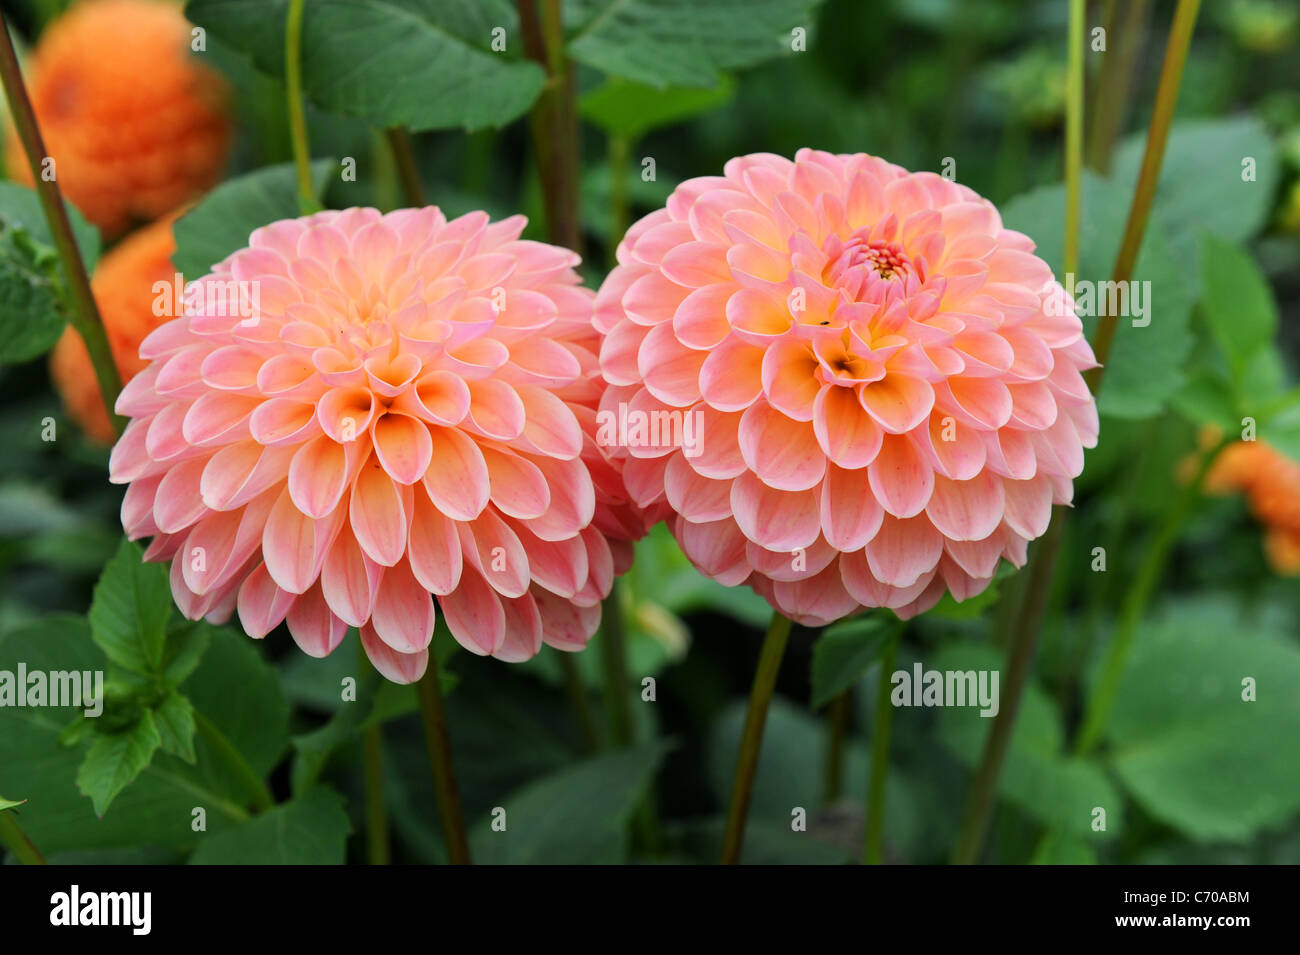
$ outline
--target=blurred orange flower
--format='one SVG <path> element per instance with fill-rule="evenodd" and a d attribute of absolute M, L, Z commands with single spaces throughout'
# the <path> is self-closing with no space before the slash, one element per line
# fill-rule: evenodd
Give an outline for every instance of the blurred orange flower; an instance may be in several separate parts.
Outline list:
<path fill-rule="evenodd" d="M 1205 485 L 1207 492 L 1221 494 L 1240 492 L 1246 496 L 1252 513 L 1265 529 L 1264 550 L 1269 563 L 1277 573 L 1290 576 L 1300 574 L 1300 465 L 1262 441 L 1235 441 L 1222 451 L 1206 476 Z"/>
<path fill-rule="evenodd" d="M 225 82 L 190 53 L 190 27 L 177 5 L 146 0 L 88 0 L 54 21 L 41 35 L 27 65 L 27 85 L 47 151 L 54 160 L 54 174 L 66 198 L 108 236 L 120 234 L 136 222 L 150 222 L 217 183 L 223 170 L 232 132 L 225 110 Z M 33 177 L 12 123 L 8 132 L 7 164 L 11 178 L 30 187 Z"/>
<path fill-rule="evenodd" d="M 131 235 L 103 257 L 92 280 L 92 288 L 107 334 L 114 359 L 124 384 L 148 364 L 137 356 L 140 343 L 151 330 L 180 312 L 181 297 L 177 295 L 171 256 L 176 251 L 171 227 L 175 217 L 167 217 Z M 94 441 L 110 445 L 115 437 L 86 347 L 78 333 L 69 325 L 51 355 L 51 377 L 69 413 Z M 173 289 L 161 303 L 169 308 L 153 308 L 160 295 L 153 290 L 158 281 L 166 281 Z"/>

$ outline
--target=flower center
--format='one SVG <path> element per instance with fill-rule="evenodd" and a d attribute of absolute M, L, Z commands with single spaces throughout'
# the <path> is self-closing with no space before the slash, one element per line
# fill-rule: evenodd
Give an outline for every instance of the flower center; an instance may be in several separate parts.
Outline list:
<path fill-rule="evenodd" d="M 857 233 L 844 241 L 840 253 L 829 262 L 824 273 L 824 278 L 834 286 L 842 288 L 854 299 L 859 298 L 858 292 L 869 283 L 872 278 L 887 281 L 903 279 L 913 271 L 910 259 L 897 243 L 880 240 L 870 240 Z"/>

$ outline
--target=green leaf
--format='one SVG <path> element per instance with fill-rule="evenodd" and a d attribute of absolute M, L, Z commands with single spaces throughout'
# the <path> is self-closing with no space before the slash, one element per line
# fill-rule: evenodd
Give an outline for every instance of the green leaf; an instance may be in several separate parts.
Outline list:
<path fill-rule="evenodd" d="M 329 787 L 317 786 L 302 795 L 260 815 L 242 825 L 204 838 L 189 861 L 196 865 L 340 865 L 345 861 L 347 837 L 352 829 L 342 798 Z"/>
<path fill-rule="evenodd" d="M 112 662 L 135 674 L 154 674 L 161 671 L 167 622 L 171 614 L 172 601 L 166 566 L 156 563 L 145 563 L 140 546 L 124 539 L 96 585 L 89 615 L 93 638 Z"/>
<path fill-rule="evenodd" d="M 749 67 L 793 52 L 793 29 L 802 28 L 809 43 L 814 12 L 822 0 L 713 0 L 707 4 L 694 0 L 604 0 L 571 40 L 567 51 L 573 59 L 611 74 L 661 89 L 672 86 L 698 87 L 715 85 L 723 72 Z"/>
<path fill-rule="evenodd" d="M 732 99 L 736 84 L 727 76 L 723 76 L 717 86 L 710 88 L 658 88 L 613 77 L 581 98 L 579 108 L 582 115 L 610 135 L 636 140 L 652 130 L 671 125 L 723 106 Z"/>
<path fill-rule="evenodd" d="M 1172 127 L 1166 147 L 1152 213 L 1169 239 L 1175 259 L 1194 267 L 1198 249 L 1198 235 L 1206 229 L 1225 240 L 1239 242 L 1251 237 L 1265 225 L 1272 206 L 1279 173 L 1275 145 L 1262 123 L 1250 115 L 1227 118 L 1178 122 Z M 1145 130 L 1123 140 L 1115 152 L 1112 177 L 1127 197 L 1132 195 L 1145 146 Z M 1254 159 L 1254 180 L 1243 179 L 1243 160 Z"/>
<path fill-rule="evenodd" d="M 10 800 L 0 797 L 0 811 L 7 811 L 13 809 L 26 803 L 28 800 L 18 800 L 16 801 Z"/>
<path fill-rule="evenodd" d="M 17 363 L 27 361 L 47 352 L 57 342 L 65 327 L 66 319 L 54 284 L 48 275 L 5 238 L 0 241 L 0 363 Z"/>
<path fill-rule="evenodd" d="M 1038 865 L 1092 865 L 1097 863 L 1096 853 L 1090 846 L 1076 838 L 1063 837 L 1056 833 L 1048 833 L 1034 852 L 1031 864 Z"/>
<path fill-rule="evenodd" d="M 77 776 L 77 785 L 81 792 L 92 800 L 95 812 L 101 817 L 115 798 L 150 762 L 161 743 L 161 737 L 152 714 L 146 709 L 131 728 L 109 734 L 97 734 L 86 755 Z"/>
<path fill-rule="evenodd" d="M 1145 285 L 1136 286 L 1142 299 L 1129 301 L 1130 316 L 1121 314 L 1098 404 L 1101 414 L 1125 418 L 1145 418 L 1157 415 L 1185 383 L 1184 365 L 1194 340 L 1189 325 L 1190 300 L 1186 269 L 1173 257 L 1157 222 L 1150 222 L 1133 276 L 1138 282 L 1150 282 L 1149 296 Z M 1085 173 L 1082 185 L 1079 273 L 1076 280 L 1097 283 L 1109 282 L 1127 218 L 1131 194 L 1107 180 Z M 1031 191 L 1012 200 L 1001 212 L 1006 226 L 1029 235 L 1038 245 L 1037 251 L 1064 284 L 1063 249 L 1064 187 L 1059 184 Z M 1076 284 L 1076 296 L 1086 287 L 1093 291 L 1093 305 L 1082 318 L 1089 340 L 1095 340 L 1100 303 L 1109 308 L 1109 285 L 1080 286 Z M 1137 315 L 1139 301 L 1146 315 Z"/>
<path fill-rule="evenodd" d="M 35 191 L 9 182 L 0 182 L 0 363 L 15 363 L 29 360 L 48 351 L 62 334 L 67 319 L 60 292 L 65 282 L 52 237 Z M 65 203 L 74 236 L 80 248 L 85 269 L 93 269 L 99 250 L 98 232 L 83 219 L 77 211 Z"/>
<path fill-rule="evenodd" d="M 190 849 L 200 836 L 191 828 L 194 808 L 205 809 L 209 836 L 246 817 L 241 800 L 209 786 L 192 766 L 159 751 L 135 781 L 120 792 L 101 820 L 78 790 L 76 779 L 87 748 L 61 746 L 59 734 L 83 712 L 74 707 L 0 707 L 0 791 L 21 792 L 29 799 L 22 818 L 25 831 L 47 854 L 73 849 L 110 849 L 156 846 Z M 104 670 L 108 661 L 92 640 L 85 616 L 61 614 L 43 617 L 0 635 L 0 670 L 15 671 L 20 660 L 30 670 Z M 249 701 L 243 702 L 227 688 L 226 695 L 260 712 L 261 708 Z M 197 755 L 203 754 L 208 744 L 200 738 L 195 743 Z M 82 723 L 90 731 L 100 721 L 86 718 Z M 247 745 L 246 735 L 231 737 L 236 745 Z M 223 731 L 233 732 L 231 721 L 223 718 Z"/>
<path fill-rule="evenodd" d="M 1199 842 L 1242 842 L 1293 817 L 1300 808 L 1300 703 L 1294 689 L 1300 682 L 1300 650 L 1276 622 L 1242 612 L 1229 599 L 1212 595 L 1175 602 L 1142 626 L 1119 688 L 1108 730 L 1113 765 L 1124 785 L 1148 812 Z M 1255 702 L 1244 701 L 1246 679 L 1254 680 Z"/>
<path fill-rule="evenodd" d="M 255 773 L 264 777 L 277 765 L 288 747 L 289 707 L 283 697 L 277 672 L 261 657 L 257 643 L 241 633 L 225 628 L 212 628 L 210 645 L 197 670 L 180 687 L 197 711 L 207 717 L 245 758 Z M 226 765 L 203 743 L 197 746 L 194 775 L 213 791 L 221 793 L 242 805 L 247 796 L 244 789 L 232 778 Z"/>
<path fill-rule="evenodd" d="M 505 810 L 505 831 L 493 831 L 490 818 L 474 829 L 472 836 L 472 856 L 478 864 L 613 864 L 625 860 L 628 840 L 627 825 L 669 747 L 662 741 L 632 749 L 613 751 L 564 768 L 531 783 L 502 800 L 499 806 Z"/>
<path fill-rule="evenodd" d="M 452 3 L 423 0 L 314 0 L 305 7 L 302 44 L 303 85 L 307 96 L 324 110 L 362 118 L 379 127 L 406 126 L 413 130 L 500 127 L 524 114 L 540 93 L 546 77 L 538 65 L 523 58 L 523 45 L 513 4 L 500 0 Z M 186 16 L 235 48 L 251 55 L 256 67 L 275 76 L 283 76 L 287 0 L 189 0 Z M 490 48 L 497 28 L 505 30 L 506 51 L 496 53 Z"/>
<path fill-rule="evenodd" d="M 1272 397 L 1281 381 L 1259 373 L 1259 365 L 1273 352 L 1278 323 L 1277 305 L 1267 280 L 1250 255 L 1234 243 L 1226 242 L 1207 233 L 1201 240 L 1201 268 L 1204 291 L 1204 315 L 1214 338 L 1226 357 L 1238 394 L 1258 400 Z M 1274 386 L 1260 390 L 1258 382 L 1267 382 Z"/>
<path fill-rule="evenodd" d="M 1090 844 L 1115 837 L 1122 828 L 1123 806 L 1121 796 L 1094 761 L 1072 758 L 1064 752 L 1064 731 L 1054 703 L 1035 682 L 1029 682 L 1024 690 L 1017 719 L 999 781 L 998 792 L 1060 835 Z M 962 764 L 973 768 L 979 760 L 995 718 L 981 716 L 979 706 L 951 706 L 940 709 L 940 737 Z M 967 644 L 946 646 L 924 663 L 927 670 L 950 671 L 1003 671 L 1004 659 L 991 648 Z M 1092 831 L 1095 808 L 1106 810 L 1106 831 Z"/>
<path fill-rule="evenodd" d="M 53 252 L 55 244 L 42 208 L 40 200 L 34 190 L 11 182 L 0 181 L 0 230 L 7 231 L 21 229 L 36 244 L 46 247 Z M 100 251 L 100 239 L 98 230 L 85 219 L 77 209 L 65 200 L 64 204 L 76 242 L 86 269 L 92 272 L 97 263 Z"/>
<path fill-rule="evenodd" d="M 163 664 L 163 676 L 165 684 L 173 687 L 185 682 L 198 666 L 204 653 L 209 646 L 211 627 L 206 624 L 186 621 L 183 626 L 177 627 L 168 632 L 165 645 Z"/>
<path fill-rule="evenodd" d="M 894 633 L 894 629 L 880 615 L 866 615 L 839 622 L 827 628 L 814 644 L 811 664 L 812 707 L 817 710 L 858 682 L 878 659 Z"/>
<path fill-rule="evenodd" d="M 209 273 L 212 267 L 232 253 L 247 246 L 250 234 L 256 229 L 275 221 L 299 216 L 296 175 L 292 163 L 266 167 L 227 181 L 215 188 L 192 210 L 178 220 L 173 228 L 177 249 L 172 258 L 177 270 L 191 282 Z M 311 163 L 311 175 L 315 190 L 319 192 L 337 164 L 332 159 L 318 159 Z M 255 0 L 260 8 L 266 0 Z"/>
<path fill-rule="evenodd" d="M 194 763 L 196 759 L 194 745 L 195 723 L 193 707 L 185 696 L 173 690 L 154 708 L 153 713 L 160 737 L 160 745 L 163 751 L 180 757 L 189 763 Z"/>

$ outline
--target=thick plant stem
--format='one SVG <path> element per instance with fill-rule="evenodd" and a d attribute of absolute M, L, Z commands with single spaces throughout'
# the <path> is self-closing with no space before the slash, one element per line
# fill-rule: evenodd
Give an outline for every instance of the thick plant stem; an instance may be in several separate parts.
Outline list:
<path fill-rule="evenodd" d="M 1149 7 L 1149 0 L 1126 0 L 1122 4 L 1109 0 L 1104 26 L 1108 45 L 1096 77 L 1095 92 L 1090 120 L 1087 153 L 1088 166 L 1103 175 L 1108 174 L 1114 145 L 1121 130 L 1136 57 Z"/>
<path fill-rule="evenodd" d="M 1066 205 L 1064 247 L 1064 270 L 1067 276 L 1076 275 L 1078 269 L 1081 178 L 1083 155 L 1084 71 L 1085 0 L 1070 0 L 1068 33 L 1065 156 Z"/>
<path fill-rule="evenodd" d="M 565 685 L 566 694 L 570 701 L 570 705 L 580 732 L 584 751 L 588 753 L 599 751 L 600 743 L 588 701 L 586 691 L 578 665 L 572 654 L 561 652 L 558 655 Z"/>
<path fill-rule="evenodd" d="M 253 769 L 245 758 L 220 729 L 203 714 L 195 709 L 194 715 L 196 730 L 233 774 L 245 791 L 255 812 L 263 812 L 274 808 L 275 801 L 265 782 Z"/>
<path fill-rule="evenodd" d="M 631 143 L 627 137 L 619 135 L 611 135 L 608 142 L 608 164 L 610 172 L 610 234 L 607 253 L 607 265 L 611 270 L 617 263 L 616 253 L 618 245 L 627 228 L 629 215 L 628 187 L 627 180 Z"/>
<path fill-rule="evenodd" d="M 763 642 L 751 692 L 734 779 L 721 859 L 722 864 L 735 865 L 739 860 L 767 713 L 792 625 L 788 618 L 775 611 Z"/>
<path fill-rule="evenodd" d="M 320 210 L 321 205 L 315 195 L 311 177 L 310 162 L 310 152 L 303 97 L 301 50 L 305 0 L 289 0 L 285 38 L 285 63 L 286 91 L 291 141 L 296 172 L 300 215 L 307 215 Z"/>
<path fill-rule="evenodd" d="M 91 289 L 88 275 L 55 178 L 45 176 L 44 160 L 47 156 L 44 143 L 23 79 L 6 20 L 0 14 L 0 74 L 11 116 L 32 172 L 35 188 L 56 247 L 70 301 L 69 317 L 75 330 L 83 340 L 92 363 L 103 402 L 116 432 L 120 434 L 126 423 L 113 410 L 122 384 Z"/>
<path fill-rule="evenodd" d="M 471 863 L 468 839 L 459 792 L 455 776 L 436 655 L 430 650 L 426 675 L 418 682 L 418 691 L 425 731 L 427 749 L 433 776 L 436 796 L 449 858 L 453 865 L 467 865 Z"/>
<path fill-rule="evenodd" d="M 362 739 L 365 779 L 366 832 L 368 862 L 372 865 L 388 865 L 391 861 L 389 831 L 384 792 L 382 734 L 378 725 L 364 730 Z"/>
<path fill-rule="evenodd" d="M 619 584 L 616 579 L 609 595 L 605 598 L 602 609 L 602 624 L 600 644 L 604 683 L 604 696 L 609 742 L 612 748 L 626 747 L 632 742 L 631 715 L 628 696 L 629 682 L 626 661 L 626 637 L 621 605 Z"/>
<path fill-rule="evenodd" d="M 550 241 L 581 253 L 580 201 L 579 196 L 579 147 L 574 64 L 566 58 L 561 0 L 516 0 L 523 36 L 525 53 L 544 68 L 549 80 L 529 116 Z"/>
<path fill-rule="evenodd" d="M 877 865 L 883 861 L 884 812 L 893 709 L 891 698 L 892 680 L 900 638 L 899 632 L 890 637 L 881 658 L 874 722 L 872 729 L 872 742 L 870 772 L 867 791 L 867 804 L 862 864 Z"/>
<path fill-rule="evenodd" d="M 1102 738 L 1139 625 L 1166 564 L 1169 553 L 1200 495 L 1205 477 L 1213 463 L 1230 439 L 1226 438 L 1202 457 L 1195 475 L 1183 488 L 1166 512 L 1122 603 L 1117 629 L 1107 648 L 1097 679 L 1089 696 L 1075 746 L 1076 753 L 1083 756 L 1092 751 Z"/>
<path fill-rule="evenodd" d="M 1156 188 L 1199 7 L 1200 0 L 1179 0 L 1167 44 L 1141 166 L 1120 249 L 1112 273 L 1112 281 L 1119 283 L 1129 281 L 1141 247 Z M 1085 378 L 1095 395 L 1103 378 L 1106 362 L 1117 330 L 1119 317 L 1116 311 L 1101 317 L 1094 349 L 1098 366 L 1085 373 Z"/>
<path fill-rule="evenodd" d="M 12 810 L 0 810 L 0 845 L 9 850 L 22 865 L 47 865 L 44 857 L 21 828 Z"/>
<path fill-rule="evenodd" d="M 825 717 L 827 725 L 827 751 L 825 781 L 825 801 L 828 805 L 838 801 L 843 791 L 844 744 L 847 733 L 848 718 L 852 700 L 852 689 L 843 692 L 833 698 L 827 707 Z"/>
<path fill-rule="evenodd" d="M 380 725 L 374 725 L 362 730 L 362 749 L 363 757 L 367 858 L 370 865 L 388 865 L 391 861 L 390 839 L 383 780 L 383 749 L 382 730 Z M 363 648 L 358 640 L 359 663 L 363 669 L 370 666 Z"/>
<path fill-rule="evenodd" d="M 393 156 L 399 179 L 408 202 L 415 207 L 423 207 L 428 205 L 427 197 L 415 158 L 410 133 L 403 127 L 395 127 L 384 130 Z"/>
<path fill-rule="evenodd" d="M 1027 570 L 1028 577 L 1024 585 L 1024 603 L 1014 621 L 1008 648 L 1008 670 L 1002 691 L 1000 708 L 984 746 L 972 784 L 958 838 L 951 857 L 952 864 L 974 864 L 982 849 L 995 800 L 998 778 L 1013 732 L 1024 687 L 1032 666 L 1037 639 L 1050 588 L 1055 561 L 1064 531 L 1065 508 L 1057 507 L 1045 534 L 1037 544 Z"/>

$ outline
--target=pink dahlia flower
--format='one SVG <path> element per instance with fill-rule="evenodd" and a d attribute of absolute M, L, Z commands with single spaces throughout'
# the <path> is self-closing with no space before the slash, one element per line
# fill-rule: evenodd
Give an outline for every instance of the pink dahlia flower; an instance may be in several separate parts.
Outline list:
<path fill-rule="evenodd" d="M 579 650 L 593 633 L 615 569 L 610 545 L 596 525 L 598 489 L 584 455 L 594 460 L 594 414 L 602 388 L 590 325 L 593 294 L 581 287 L 573 252 L 520 238 L 522 216 L 493 223 L 480 211 L 451 221 L 433 207 L 382 214 L 359 208 L 272 223 L 186 291 L 184 313 L 147 336 L 139 352 L 151 364 L 122 391 L 116 411 L 133 419 L 112 452 L 111 480 L 129 484 L 121 513 L 130 537 L 153 536 L 145 559 L 171 562 L 171 587 L 185 616 L 223 622 L 236 608 L 245 631 L 259 639 L 284 620 L 302 650 L 323 657 L 355 626 L 372 663 L 390 680 L 410 683 L 424 672 L 438 604 L 452 635 L 470 651 L 517 662 L 536 654 L 543 642 L 564 650 Z M 604 513 L 625 497 L 616 467 L 607 464 L 598 476 Z"/>
<path fill-rule="evenodd" d="M 624 480 L 638 506 L 670 505 L 672 532 L 697 569 L 728 585 L 747 583 L 793 620 L 818 626 L 865 607 L 889 607 L 905 618 L 930 608 L 947 590 L 960 601 L 985 589 L 1002 557 L 1023 564 L 1028 541 L 1045 532 L 1053 503 L 1069 503 L 1086 447 L 1095 446 L 1099 419 L 1081 371 L 1096 364 L 1071 301 L 1025 235 L 1004 228 L 996 208 L 969 189 L 930 173 L 913 173 L 869 155 L 839 156 L 805 149 L 793 160 L 761 153 L 730 160 L 723 175 L 682 182 L 663 208 L 633 225 L 618 250 L 618 263 L 597 296 L 595 322 L 605 337 L 599 357 L 608 383 L 600 413 L 614 425 L 603 435 L 625 457 Z"/>

